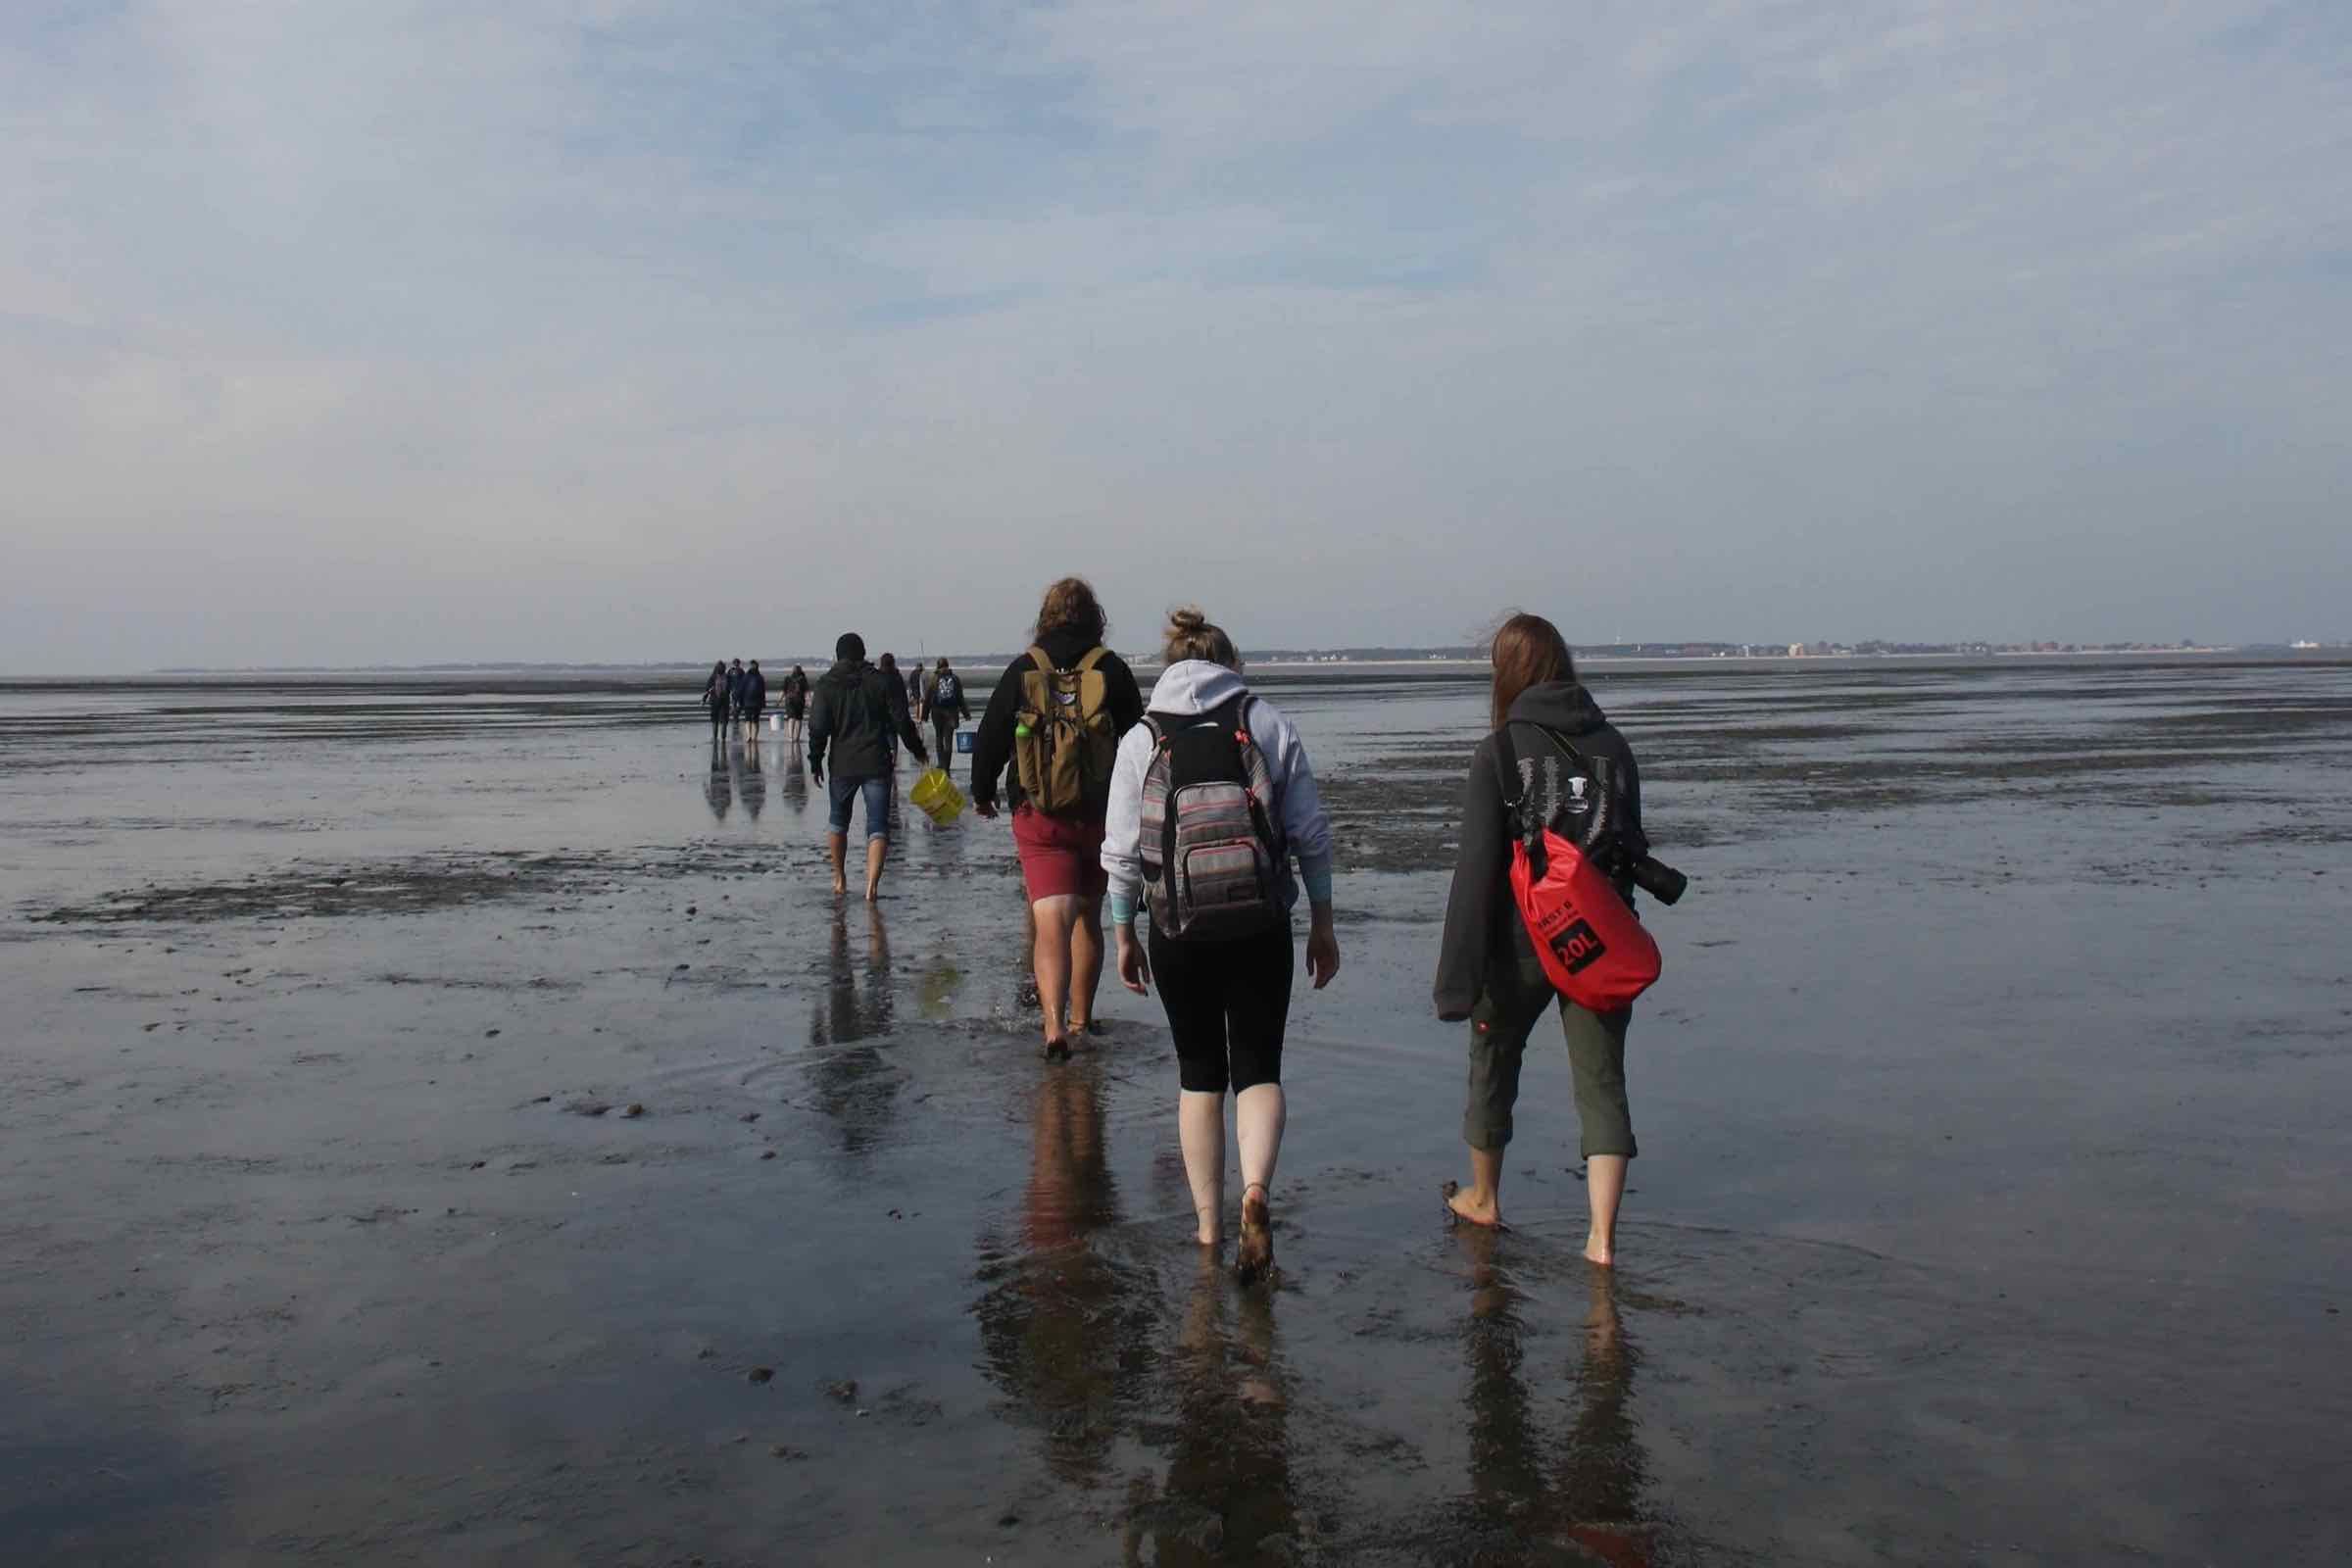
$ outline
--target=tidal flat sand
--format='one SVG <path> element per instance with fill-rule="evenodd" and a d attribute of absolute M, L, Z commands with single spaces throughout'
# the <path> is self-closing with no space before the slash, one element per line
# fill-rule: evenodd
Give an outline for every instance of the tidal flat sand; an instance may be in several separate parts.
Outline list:
<path fill-rule="evenodd" d="M 1617 1271 L 1589 1269 L 1565 1053 L 1532 1049 L 1500 1236 L 1446 1230 L 1437 1187 L 1458 1175 L 1462 1041 L 1426 1004 L 1462 769 L 1483 691 L 1460 671 L 1269 671 L 1261 688 L 1299 721 L 1339 826 L 1344 974 L 1295 1009 L 1274 1290 L 1246 1292 L 1197 1261 L 1173 1124 L 1174 1061 L 1155 1004 L 1108 990 L 1102 1050 L 1048 1067 L 1016 998 L 1018 883 L 1004 824 L 908 825 L 880 908 L 833 901 L 821 870 L 822 794 L 773 740 L 710 750 L 697 682 L 495 677 L 0 684 L 0 1562 L 133 1564 L 2339 1562 L 2352 1558 L 2342 1435 L 2352 1428 L 2352 664 L 2201 660 L 1595 667 L 1592 684 L 1642 754 L 1651 834 L 1694 890 L 1653 918 L 1669 974 L 1639 1010 L 1628 1059 L 1641 1141 Z"/>

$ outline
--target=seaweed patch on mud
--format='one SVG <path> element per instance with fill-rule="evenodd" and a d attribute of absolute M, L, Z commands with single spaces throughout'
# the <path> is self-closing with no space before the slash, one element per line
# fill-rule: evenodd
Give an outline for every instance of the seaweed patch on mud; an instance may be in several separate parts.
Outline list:
<path fill-rule="evenodd" d="M 592 873 L 602 878 L 612 868 L 607 858 L 587 855 L 497 853 L 380 864 L 318 866 L 300 863 L 240 879 L 171 886 L 153 884 L 105 896 L 89 904 L 61 906 L 29 917 L 36 923 L 73 924 L 148 922 L 192 923 L 240 919 L 281 919 L 417 913 L 548 893 L 568 886 Z"/>

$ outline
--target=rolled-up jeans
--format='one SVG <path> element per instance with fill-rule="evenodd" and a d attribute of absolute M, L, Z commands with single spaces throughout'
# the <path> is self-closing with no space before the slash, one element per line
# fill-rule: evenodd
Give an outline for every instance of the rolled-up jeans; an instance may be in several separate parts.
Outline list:
<path fill-rule="evenodd" d="M 1524 1049 L 1534 1028 L 1556 1002 L 1570 1057 L 1583 1155 L 1638 1155 L 1624 1071 L 1624 1049 L 1631 1008 L 1596 1014 L 1558 996 L 1530 952 L 1491 964 L 1486 985 L 1472 1012 L 1463 1138 L 1474 1149 L 1499 1152 L 1511 1141 Z"/>
<path fill-rule="evenodd" d="M 889 838 L 889 820 L 895 780 L 888 773 L 875 776 L 846 779 L 836 773 L 827 779 L 830 831 L 847 836 L 850 829 L 855 800 L 862 795 L 866 835 L 869 840 Z"/>

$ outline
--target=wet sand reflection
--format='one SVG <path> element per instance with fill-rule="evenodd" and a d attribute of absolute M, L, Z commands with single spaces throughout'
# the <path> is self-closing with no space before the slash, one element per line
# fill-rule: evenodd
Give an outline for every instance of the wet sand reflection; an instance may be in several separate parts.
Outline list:
<path fill-rule="evenodd" d="M 730 771 L 736 795 L 748 815 L 755 823 L 763 809 L 766 798 L 766 784 L 761 769 L 761 748 L 756 740 L 742 748 L 739 765 L 731 767 Z"/>
<path fill-rule="evenodd" d="M 725 743 L 715 738 L 711 744 L 710 768 L 704 784 L 705 797 L 715 822 L 724 822 L 732 806 L 733 796 L 733 782 L 729 771 Z"/>
<path fill-rule="evenodd" d="M 863 1156 L 886 1145 L 905 1076 L 885 1058 L 880 1044 L 890 1033 L 895 1011 L 894 976 L 887 929 L 879 906 L 861 906 L 866 938 L 862 957 L 853 954 L 849 906 L 838 903 L 831 917 L 826 991 L 812 1007 L 808 1041 L 817 1048 L 808 1066 L 815 1101 L 848 1155 Z"/>
<path fill-rule="evenodd" d="M 1276 1348 L 1274 1291 L 1238 1288 L 1215 1255 L 1201 1251 L 1172 1364 L 1174 1420 L 1164 1478 L 1155 1493 L 1149 1474 L 1131 1485 L 1123 1561 L 1175 1564 L 1295 1561 L 1298 1524 L 1289 1441 L 1289 1400 Z"/>
<path fill-rule="evenodd" d="M 1530 1382 L 1548 1382 L 1548 1369 L 1528 1370 L 1526 1310 L 1545 1310 L 1546 1303 L 1530 1301 L 1509 1268 L 1495 1256 L 1508 1240 L 1490 1231 L 1466 1231 L 1457 1238 L 1469 1261 L 1473 1291 L 1465 1334 L 1470 1478 L 1465 1524 L 1498 1550 L 1537 1551 L 1562 1547 L 1559 1561 L 1602 1561 L 1616 1568 L 1648 1568 L 1651 1533 L 1643 1508 L 1647 1462 L 1632 1417 L 1630 1398 L 1638 1353 L 1622 1327 L 1616 1271 L 1571 1264 L 1587 1274 L 1582 1363 L 1576 1373 L 1573 1416 L 1555 1450 L 1530 1394 Z"/>
<path fill-rule="evenodd" d="M 1096 1063 L 1087 1062 L 1046 1073 L 1030 1097 L 1031 1157 L 1014 1238 L 992 1229 L 981 1236 L 979 1280 L 987 1289 L 976 1303 L 985 1374 L 1011 1398 L 1019 1418 L 1041 1429 L 1047 1466 L 1056 1478 L 1082 1488 L 1109 1480 L 1123 1387 L 1130 1390 L 1151 1361 L 1158 1336 L 1151 1279 L 1096 1250 L 1089 1238 L 1120 1221 L 1119 1200 L 1104 1150 L 1104 1091 Z"/>

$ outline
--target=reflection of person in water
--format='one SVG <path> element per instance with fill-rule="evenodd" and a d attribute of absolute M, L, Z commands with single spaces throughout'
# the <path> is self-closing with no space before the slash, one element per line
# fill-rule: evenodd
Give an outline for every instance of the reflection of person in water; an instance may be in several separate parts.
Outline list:
<path fill-rule="evenodd" d="M 808 781 L 804 757 L 797 747 L 787 743 L 781 753 L 781 773 L 779 788 L 782 798 L 795 814 L 806 815 L 808 803 Z"/>
<path fill-rule="evenodd" d="M 1234 1292 L 1212 1254 L 1202 1254 L 1179 1339 L 1179 1354 L 1172 1363 L 1177 1409 L 1161 1494 L 1152 1498 L 1148 1479 L 1131 1491 L 1126 1560 L 1141 1561 L 1143 1537 L 1152 1538 L 1152 1561 L 1163 1564 L 1294 1559 L 1297 1552 L 1278 1549 L 1298 1526 L 1288 1445 L 1286 1402 L 1276 1362 L 1272 1296 L 1263 1292 Z"/>
<path fill-rule="evenodd" d="M 743 748 L 740 760 L 740 772 L 734 773 L 734 785 L 742 805 L 750 818 L 756 822 L 765 805 L 766 787 L 761 768 L 760 749 L 757 744 Z"/>
<path fill-rule="evenodd" d="M 810 1028 L 811 1056 L 809 1070 L 818 1102 L 841 1135 L 846 1152 L 862 1154 L 880 1141 L 894 1115 L 903 1078 L 871 1041 L 890 1032 L 894 1008 L 890 948 L 880 909 L 866 907 L 867 945 L 862 965 L 853 959 L 846 907 L 834 908 L 827 992 L 815 1006 Z"/>
<path fill-rule="evenodd" d="M 727 760 L 723 746 L 714 741 L 710 766 L 704 785 L 706 799 L 715 821 L 724 822 L 733 802 L 733 787 Z"/>
<path fill-rule="evenodd" d="M 1622 1331 L 1613 1273 L 1590 1269 L 1582 1372 L 1577 1385 L 1577 1411 L 1555 1467 L 1547 1462 L 1542 1423 L 1531 1408 L 1526 1379 L 1522 1291 L 1494 1256 L 1500 1238 L 1490 1227 L 1463 1231 L 1459 1242 L 1470 1253 L 1474 1290 L 1467 1333 L 1470 1487 L 1467 1509 L 1480 1533 L 1506 1538 L 1516 1550 L 1538 1541 L 1571 1543 L 1613 1568 L 1647 1568 L 1650 1547 L 1642 1507 L 1646 1461 L 1628 1408 L 1636 1354 Z"/>
<path fill-rule="evenodd" d="M 1099 1072 L 1090 1062 L 1041 1080 L 1031 1104 L 1032 1158 L 1015 1239 L 984 1234 L 980 1279 L 989 1287 L 975 1306 L 984 1353 L 983 1371 L 1044 1429 L 1047 1463 L 1056 1476 L 1076 1486 L 1093 1487 L 1108 1479 L 1122 1379 L 1152 1344 L 1152 1282 L 1105 1259 L 1090 1243 L 1091 1235 L 1120 1218 L 1103 1144 L 1103 1092 Z"/>

